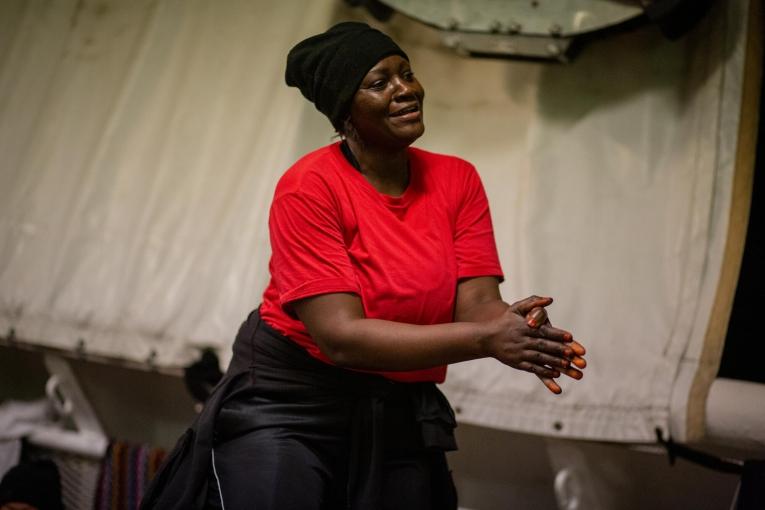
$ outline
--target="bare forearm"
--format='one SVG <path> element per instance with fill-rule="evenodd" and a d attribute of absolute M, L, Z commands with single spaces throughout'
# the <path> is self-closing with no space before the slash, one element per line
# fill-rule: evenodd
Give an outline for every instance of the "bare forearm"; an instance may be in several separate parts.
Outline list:
<path fill-rule="evenodd" d="M 493 300 L 476 304 L 464 310 L 458 310 L 455 316 L 455 321 L 476 322 L 480 322 L 495 319 L 502 315 L 507 309 L 509 305 L 500 299 L 495 299 Z"/>
<path fill-rule="evenodd" d="M 454 323 L 423 326 L 413 325 L 373 319 L 359 319 L 349 325 L 347 349 L 333 353 L 336 363 L 353 368 L 379 370 L 414 370 L 475 359 L 486 356 L 484 341 L 490 335 L 491 326 L 485 323 L 501 316 L 510 305 L 498 299 L 476 304 L 461 312 Z"/>
<path fill-rule="evenodd" d="M 532 296 L 511 305 L 502 302 L 495 279 L 476 279 L 461 283 L 455 310 L 456 322 L 431 325 L 417 325 L 370 318 L 366 318 L 361 301 L 356 295 L 347 293 L 325 294 L 294 302 L 296 313 L 320 348 L 336 364 L 348 368 L 387 371 L 417 370 L 485 357 L 492 357 L 507 365 L 545 377 L 556 377 L 560 374 L 552 367 L 569 368 L 570 349 L 563 343 L 570 340 L 570 334 L 547 325 L 535 331 L 528 326 L 523 315 L 535 307 L 550 305 L 551 299 Z"/>
<path fill-rule="evenodd" d="M 347 322 L 333 332 L 331 338 L 316 337 L 317 342 L 327 356 L 340 366 L 358 369 L 396 371 L 423 369 L 487 356 L 485 341 L 492 333 L 491 328 L 487 323 L 469 322 L 461 322 L 431 325 L 414 325 L 382 320 L 361 318 Z"/>
<path fill-rule="evenodd" d="M 497 321 L 510 306 L 501 300 L 495 277 L 477 279 L 461 285 L 455 309 L 455 322 L 435 325 L 415 325 L 382 320 L 365 318 L 362 313 L 348 314 L 343 319 L 331 321 L 332 327 L 328 327 L 328 320 L 325 314 L 322 321 L 308 320 L 319 327 L 311 328 L 318 345 L 337 364 L 351 368 L 382 370 L 415 370 L 490 356 L 489 339 L 497 334 L 500 327 Z"/>

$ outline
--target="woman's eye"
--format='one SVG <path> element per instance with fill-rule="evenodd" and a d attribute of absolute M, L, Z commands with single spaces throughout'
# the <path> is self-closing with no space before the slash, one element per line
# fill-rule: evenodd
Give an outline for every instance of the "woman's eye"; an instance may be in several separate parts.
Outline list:
<path fill-rule="evenodd" d="M 385 80 L 380 79 L 382 80 L 377 80 L 373 82 L 370 84 L 370 88 L 376 89 L 380 89 L 384 88 L 386 84 Z"/>
<path fill-rule="evenodd" d="M 406 80 L 410 81 L 414 79 L 414 72 L 412 71 L 408 71 L 404 73 L 403 72 L 403 76 Z"/>

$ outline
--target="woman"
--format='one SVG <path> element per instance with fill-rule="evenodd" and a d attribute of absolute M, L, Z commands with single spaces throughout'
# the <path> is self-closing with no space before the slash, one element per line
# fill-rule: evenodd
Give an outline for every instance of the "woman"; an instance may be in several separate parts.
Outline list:
<path fill-rule="evenodd" d="M 568 332 L 552 327 L 541 312 L 552 300 L 533 296 L 510 306 L 501 300 L 498 285 L 502 278 L 485 193 L 474 167 L 462 160 L 409 147 L 423 132 L 423 89 L 413 74 L 407 55 L 390 38 L 362 23 L 347 22 L 300 42 L 288 55 L 286 79 L 329 118 L 343 140 L 308 154 L 289 169 L 276 187 L 269 223 L 272 249 L 271 278 L 259 309 L 252 313 L 237 335 L 231 367 L 193 427 L 184 436 L 144 501 L 143 508 L 372 509 L 456 508 L 456 496 L 443 452 L 455 449 L 453 412 L 434 384 L 444 381 L 446 364 L 491 356 L 512 367 L 537 374 L 553 392 L 561 392 L 554 379 L 565 373 L 577 379 L 582 375 L 571 364 L 583 351 Z"/>

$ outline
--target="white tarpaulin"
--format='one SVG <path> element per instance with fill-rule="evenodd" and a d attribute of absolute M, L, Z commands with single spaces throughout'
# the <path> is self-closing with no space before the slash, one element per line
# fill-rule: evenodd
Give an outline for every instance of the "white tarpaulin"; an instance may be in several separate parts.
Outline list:
<path fill-rule="evenodd" d="M 332 127 L 300 95 L 282 83 L 286 52 L 298 39 L 326 28 L 332 21 L 364 14 L 329 1 L 73 1 L 11 0 L 0 4 L 0 329 L 28 342 L 177 366 L 195 359 L 197 346 L 213 345 L 226 354 L 239 323 L 256 304 L 268 278 L 267 210 L 276 179 L 301 153 L 331 141 Z M 555 297 L 550 313 L 554 323 L 573 331 L 588 349 L 589 366 L 581 383 L 565 382 L 563 396 L 551 396 L 535 377 L 486 360 L 452 366 L 445 388 L 464 421 L 518 431 L 621 441 L 652 441 L 655 427 L 668 427 L 671 395 L 681 363 L 695 365 L 714 297 L 725 242 L 740 103 L 746 0 L 721 3 L 702 25 L 680 42 L 668 42 L 651 26 L 594 42 L 570 65 L 461 58 L 441 46 L 435 31 L 399 16 L 383 27 L 403 45 L 426 89 L 426 134 L 417 146 L 464 157 L 477 165 L 490 199 L 501 258 L 507 277 L 501 291 L 508 301 L 533 293 Z"/>

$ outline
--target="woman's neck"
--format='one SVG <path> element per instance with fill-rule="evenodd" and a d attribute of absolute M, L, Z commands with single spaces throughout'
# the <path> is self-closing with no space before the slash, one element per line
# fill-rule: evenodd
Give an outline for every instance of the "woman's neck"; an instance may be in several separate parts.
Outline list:
<path fill-rule="evenodd" d="M 409 184 L 409 158 L 406 146 L 395 150 L 370 147 L 365 144 L 363 145 L 349 137 L 346 142 L 359 165 L 360 172 L 377 191 L 386 195 L 399 196 L 403 194 Z"/>

